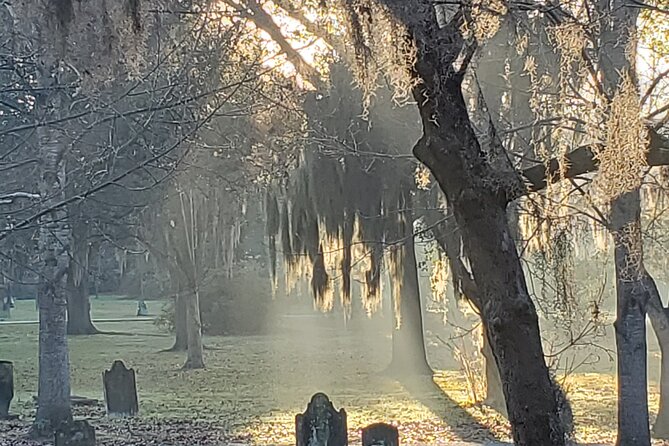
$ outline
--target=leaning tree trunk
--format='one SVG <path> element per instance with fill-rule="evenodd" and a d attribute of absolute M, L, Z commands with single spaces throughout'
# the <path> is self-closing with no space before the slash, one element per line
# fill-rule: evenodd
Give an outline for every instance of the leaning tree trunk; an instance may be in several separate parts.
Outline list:
<path fill-rule="evenodd" d="M 203 348 L 202 337 L 202 329 L 199 305 L 199 291 L 195 290 L 191 295 L 186 298 L 187 304 L 187 322 L 188 344 L 187 350 L 188 354 L 187 360 L 184 365 L 184 369 L 199 369 L 204 368 Z"/>
<path fill-rule="evenodd" d="M 399 376 L 433 376 L 433 371 L 428 363 L 424 339 L 424 333 L 421 298 L 418 279 L 418 267 L 415 254 L 415 245 L 412 231 L 407 231 L 405 235 L 405 240 L 398 249 L 397 261 L 401 262 L 398 266 L 401 278 L 397 278 L 398 282 L 398 296 L 393 297 L 399 300 L 400 315 L 395 315 L 395 321 L 392 335 L 392 361 L 388 368 L 389 373 Z"/>
<path fill-rule="evenodd" d="M 54 429 L 71 419 L 69 361 L 67 338 L 67 300 L 64 292 L 69 260 L 67 249 L 69 245 L 70 235 L 66 220 L 66 212 L 61 208 L 55 208 L 40 220 L 39 231 L 39 240 L 40 282 L 38 294 L 39 324 L 39 353 L 38 406 L 32 433 L 38 436 L 51 435 Z M 65 172 L 62 160 L 65 150 L 65 146 L 56 130 L 42 125 L 38 130 L 41 162 L 41 172 L 39 184 L 40 195 L 46 208 L 56 205 L 64 197 L 61 185 L 65 185 Z M 59 110 L 62 104 L 55 97 L 49 104 L 55 110 Z M 42 76 L 50 81 L 44 83 L 46 87 L 51 87 L 49 72 Z"/>
<path fill-rule="evenodd" d="M 654 279 L 646 272 L 644 279 L 649 296 L 647 308 L 648 315 L 659 344 L 661 357 L 660 376 L 660 399 L 658 412 L 652 432 L 653 436 L 660 439 L 669 439 L 669 309 L 664 307 Z"/>
<path fill-rule="evenodd" d="M 460 231 L 454 219 L 451 207 L 447 204 L 445 213 L 431 214 L 428 226 L 433 227 L 432 232 L 438 244 L 447 257 L 452 276 L 454 293 L 454 299 L 458 300 L 465 299 L 471 301 L 474 305 L 481 300 L 480 293 L 476 284 L 463 263 L 460 250 L 462 242 Z M 508 417 L 503 390 L 503 386 L 496 360 L 493 353 L 485 326 L 483 324 L 481 353 L 484 359 L 486 394 L 483 402 Z"/>
<path fill-rule="evenodd" d="M 558 408 L 543 351 L 537 313 L 526 286 L 524 274 L 507 219 L 506 210 L 510 195 L 523 187 L 511 167 L 504 164 L 504 158 L 482 151 L 472 127 L 462 90 L 462 73 L 454 73 L 453 64 L 464 48 L 464 42 L 457 24 L 453 22 L 444 28 L 438 27 L 433 5 L 422 2 L 382 0 L 392 13 L 407 26 L 412 43 L 417 49 L 413 71 L 417 84 L 413 92 L 420 109 L 424 134 L 413 152 L 431 171 L 445 194 L 461 233 L 464 253 L 469 263 L 470 271 L 480 293 L 477 306 L 482 317 L 501 376 L 514 442 L 520 446 L 561 446 L 565 444 L 565 435 L 559 421 Z"/>
<path fill-rule="evenodd" d="M 545 445 L 565 445 L 565 435 L 559 422 L 558 409 L 543 353 L 537 313 L 526 286 L 524 274 L 509 227 L 505 212 L 506 202 L 485 184 L 486 175 L 476 171 L 480 166 L 466 166 L 472 162 L 479 163 L 484 157 L 478 150 L 478 144 L 469 124 L 465 105 L 458 81 L 442 86 L 444 91 L 448 91 L 450 98 L 441 97 L 439 115 L 444 117 L 439 127 L 431 123 L 433 112 L 423 107 L 423 121 L 427 135 L 416 149 L 416 155 L 431 169 L 448 198 L 461 233 L 465 253 L 469 261 L 473 278 L 480 292 L 479 301 L 475 302 L 481 315 L 501 376 L 506 404 L 515 444 L 524 446 Z M 432 93 L 427 93 L 418 97 L 432 97 Z"/>

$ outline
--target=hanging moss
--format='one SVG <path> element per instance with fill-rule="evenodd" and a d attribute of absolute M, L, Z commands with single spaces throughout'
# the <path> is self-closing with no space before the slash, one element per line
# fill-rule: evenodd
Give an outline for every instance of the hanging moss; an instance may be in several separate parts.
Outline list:
<path fill-rule="evenodd" d="M 280 218 L 281 220 L 281 238 L 283 254 L 283 257 L 286 262 L 290 262 L 293 254 L 293 251 L 291 243 L 291 237 L 290 218 L 288 200 L 284 200 L 282 206 Z"/>
<path fill-rule="evenodd" d="M 311 285 L 313 295 L 316 301 L 318 308 L 324 311 L 329 311 L 332 307 L 332 301 L 328 292 L 330 291 L 330 279 L 325 267 L 323 249 L 321 245 L 313 263 Z"/>
<path fill-rule="evenodd" d="M 310 282 L 316 305 L 322 309 L 331 307 L 334 293 L 333 274 L 341 277 L 339 298 L 345 311 L 351 307 L 353 276 L 361 283 L 363 304 L 370 313 L 380 307 L 385 252 L 388 241 L 397 240 L 404 229 L 396 226 L 402 193 L 412 189 L 414 164 L 411 158 L 411 148 L 420 135 L 420 120 L 414 109 L 391 106 L 391 93 L 380 91 L 377 97 L 381 106 L 369 108 L 372 125 L 361 118 L 363 107 L 360 91 L 351 89 L 352 77 L 342 65 L 334 65 L 331 71 L 332 88 L 326 96 L 309 97 L 305 103 L 305 110 L 309 116 L 309 128 L 317 137 L 304 148 L 300 167 L 292 176 L 286 191 L 290 201 L 290 213 L 285 203 L 281 213 L 281 234 L 288 279 L 293 284 L 299 274 Z M 403 272 L 390 268 L 391 282 L 401 283 Z"/>

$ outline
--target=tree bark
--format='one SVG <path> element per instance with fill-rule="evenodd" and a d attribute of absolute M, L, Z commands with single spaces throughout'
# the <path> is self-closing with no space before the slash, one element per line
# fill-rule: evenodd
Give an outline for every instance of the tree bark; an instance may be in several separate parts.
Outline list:
<path fill-rule="evenodd" d="M 453 63 L 465 47 L 458 25 L 453 22 L 443 29 L 438 26 L 433 6 L 425 2 L 384 0 L 383 4 L 406 25 L 411 43 L 418 49 L 413 69 L 417 84 L 413 95 L 419 106 L 424 133 L 413 152 L 431 171 L 445 194 L 461 233 L 464 253 L 469 263 L 472 277 L 480 292 L 477 307 L 481 314 L 501 376 L 514 443 L 521 446 L 561 446 L 565 444 L 565 435 L 559 421 L 558 409 L 542 347 L 537 313 L 526 286 L 525 278 L 507 220 L 506 209 L 508 198 L 516 188 L 524 189 L 513 169 L 501 171 L 493 159 L 482 151 L 471 124 L 462 91 L 462 73 L 454 72 Z M 467 67 L 468 61 L 466 57 L 462 65 Z"/>
<path fill-rule="evenodd" d="M 640 212 L 640 197 L 638 189 L 616 199 L 612 205 L 611 222 L 615 247 L 615 260 L 617 295 L 617 317 L 614 324 L 616 336 L 618 383 L 618 446 L 650 445 L 650 436 L 647 385 L 646 304 L 648 300 L 648 293 L 643 282 L 643 266 Z"/>
<path fill-rule="evenodd" d="M 188 348 L 187 313 L 188 311 L 186 298 L 178 290 L 175 299 L 175 342 L 170 351 L 186 351 Z"/>
<path fill-rule="evenodd" d="M 71 421 L 69 362 L 69 356 L 67 340 L 67 300 L 65 296 L 65 275 L 68 269 L 69 261 L 68 252 L 70 240 L 70 232 L 66 224 L 66 213 L 62 208 L 46 214 L 41 220 L 39 229 L 40 281 L 38 294 L 39 322 L 39 355 L 38 406 L 35 421 L 33 425 L 33 434 L 40 437 L 50 435 L 62 424 Z M 65 173 L 62 160 L 65 151 L 65 147 L 55 129 L 41 125 L 38 129 L 41 161 L 41 176 L 39 184 L 40 194 L 46 207 L 52 206 L 64 196 L 62 187 L 65 183 Z M 51 73 L 45 68 L 42 74 L 42 86 L 51 87 Z M 48 104 L 55 110 L 60 110 L 62 104 L 56 95 Z"/>
<path fill-rule="evenodd" d="M 647 383 L 646 309 L 649 293 L 643 281 L 646 276 L 643 257 L 643 247 L 641 227 L 641 206 L 640 191 L 638 187 L 629 191 L 621 191 L 619 196 L 612 198 L 609 227 L 614 241 L 614 258 L 616 274 L 616 303 L 617 317 L 614 325 L 616 337 L 618 384 L 618 431 L 617 446 L 650 445 L 650 437 Z M 638 9 L 629 8 L 626 0 L 599 0 L 597 4 L 599 19 L 599 58 L 603 91 L 610 103 L 619 92 L 623 76 L 628 75 L 636 83 L 635 60 L 629 57 L 628 47 L 635 44 Z M 623 148 L 609 148 L 610 151 Z"/>
<path fill-rule="evenodd" d="M 433 371 L 429 365 L 424 340 L 424 333 L 421 298 L 418 279 L 418 268 L 415 253 L 415 245 L 412 230 L 405 235 L 405 240 L 399 248 L 400 252 L 398 256 L 401 262 L 400 268 L 403 276 L 399 284 L 399 296 L 400 315 L 395 315 L 400 317 L 399 326 L 394 323 L 392 335 L 392 359 L 387 371 L 391 374 L 398 376 L 433 376 Z"/>
<path fill-rule="evenodd" d="M 81 227 L 84 225 L 74 225 L 75 229 L 72 235 L 72 260 L 70 261 L 67 280 L 68 299 L 67 300 L 67 335 L 87 335 L 100 333 L 92 322 L 90 309 L 89 290 L 89 269 L 91 254 L 91 248 L 88 244 L 88 231 Z"/>
<path fill-rule="evenodd" d="M 564 445 L 565 437 L 559 422 L 558 411 L 543 353 L 536 310 L 527 289 L 524 275 L 506 217 L 506 200 L 480 180 L 494 178 L 482 164 L 484 159 L 470 125 L 460 85 L 452 76 L 441 84 L 440 102 L 421 106 L 426 135 L 415 149 L 416 156 L 430 168 L 446 195 L 461 233 L 465 252 L 469 261 L 473 278 L 480 291 L 480 301 L 474 302 L 480 311 L 502 379 L 509 418 L 513 428 L 513 438 L 516 445 Z M 434 97 L 433 88 L 428 87 L 429 82 L 416 98 Z M 433 123 L 435 113 L 441 118 L 439 127 Z M 441 63 L 438 57 L 430 63 L 435 67 Z M 433 76 L 425 75 L 423 79 Z"/>
<path fill-rule="evenodd" d="M 186 298 L 187 302 L 187 320 L 188 346 L 187 350 L 188 354 L 187 360 L 184 365 L 184 369 L 199 369 L 204 368 L 202 336 L 202 330 L 199 305 L 199 291 L 195 290 L 191 295 Z"/>

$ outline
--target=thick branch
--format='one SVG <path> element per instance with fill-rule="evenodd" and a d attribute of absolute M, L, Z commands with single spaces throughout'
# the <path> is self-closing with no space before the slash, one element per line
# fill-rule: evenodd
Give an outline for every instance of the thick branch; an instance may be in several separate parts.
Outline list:
<path fill-rule="evenodd" d="M 551 159 L 547 169 L 545 165 L 541 164 L 525 169 L 522 173 L 528 184 L 527 192 L 537 192 L 546 188 L 547 184 L 556 182 L 561 179 L 559 172 L 560 168 L 560 163 L 558 158 Z M 565 174 L 565 178 L 573 178 L 585 174 L 596 171 L 598 167 L 598 163 L 594 156 L 591 144 L 579 148 L 568 154 L 566 158 L 567 164 L 567 168 Z M 669 165 L 669 141 L 654 130 L 650 129 L 650 134 L 649 153 L 648 151 L 647 162 L 649 166 L 658 166 Z"/>

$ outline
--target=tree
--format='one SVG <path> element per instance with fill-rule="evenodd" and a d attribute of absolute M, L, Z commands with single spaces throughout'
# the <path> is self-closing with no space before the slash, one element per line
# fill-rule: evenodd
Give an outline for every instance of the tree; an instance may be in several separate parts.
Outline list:
<path fill-rule="evenodd" d="M 21 42 L 30 52 L 23 90 L 17 94 L 28 105 L 26 116 L 11 117 L 13 125 L 0 131 L 0 137 L 27 135 L 33 130 L 38 136 L 35 162 L 12 164 L 12 174 L 19 168 L 34 163 L 40 167 L 39 181 L 29 193 L 22 193 L 20 198 L 35 200 L 36 206 L 19 208 L 13 215 L 18 219 L 0 232 L 0 240 L 13 239 L 14 235 L 36 224 L 39 238 L 40 380 L 38 395 L 39 405 L 34 432 L 39 435 L 47 434 L 71 417 L 69 394 L 69 365 L 66 334 L 66 311 L 68 299 L 67 282 L 73 287 L 82 284 L 85 246 L 91 241 L 82 232 L 73 237 L 71 222 L 97 226 L 96 237 L 105 237 L 118 226 L 105 221 L 135 216 L 127 208 L 136 209 L 147 205 L 126 200 L 104 203 L 105 198 L 120 198 L 112 189 L 134 192 L 130 196 L 140 202 L 146 195 L 136 193 L 154 188 L 171 176 L 182 160 L 181 143 L 193 137 L 254 75 L 241 70 L 230 83 L 218 84 L 214 90 L 206 90 L 191 79 L 184 65 L 174 66 L 172 56 L 184 49 L 185 43 L 202 43 L 186 31 L 167 53 L 159 43 L 155 47 L 155 59 L 151 57 L 149 41 L 159 35 L 171 39 L 170 32 L 153 32 L 164 23 L 153 15 L 142 16 L 138 1 L 112 5 L 105 2 L 87 2 L 76 7 L 70 2 L 12 2 L 10 13 Z M 234 42 L 234 32 L 240 28 L 205 14 L 193 20 L 200 25 L 195 31 L 201 33 L 208 29 L 224 42 Z M 213 97 L 218 101 L 206 103 L 193 120 L 187 107 Z M 171 139 L 160 140 L 166 129 L 178 129 Z M 87 296 L 81 297 L 81 308 L 88 319 Z M 217 28 L 208 28 L 213 22 L 229 32 L 219 34 Z M 74 203 L 83 203 L 81 212 L 74 212 Z M 247 65 L 255 69 L 259 66 L 256 58 Z M 96 199 L 102 199 L 99 207 L 89 205 Z M 114 212 L 100 212 L 105 206 L 114 208 Z M 12 57 L 8 57 L 18 69 L 22 66 Z M 88 146 L 84 142 L 88 136 L 94 142 Z M 101 33 L 91 34 L 90 29 L 101 29 Z M 201 52 L 193 52 L 193 57 L 202 56 Z M 74 237 L 79 245 L 73 248 Z M 84 147 L 92 151 L 79 152 Z"/>
<path fill-rule="evenodd" d="M 383 2 L 361 2 L 349 8 L 352 18 L 354 44 L 365 63 L 371 63 L 365 53 L 382 51 L 380 47 L 373 48 L 362 36 L 379 34 L 382 20 L 400 29 L 396 38 L 412 51 L 399 64 L 407 63 L 414 97 L 421 113 L 424 134 L 414 149 L 414 153 L 431 171 L 445 194 L 461 233 L 465 254 L 470 266 L 470 272 L 481 292 L 477 307 L 481 314 L 501 375 L 515 443 L 521 445 L 537 444 L 564 445 L 565 437 L 559 422 L 558 410 L 547 367 L 544 361 L 536 311 L 525 284 L 524 275 L 506 217 L 506 206 L 523 188 L 520 178 L 498 153 L 483 153 L 472 128 L 462 90 L 463 75 L 473 54 L 473 48 L 466 44 L 456 20 L 440 28 L 433 6 L 420 2 Z M 457 63 L 456 58 L 464 52 L 464 62 Z M 518 344 L 526 347 L 519 351 Z"/>

